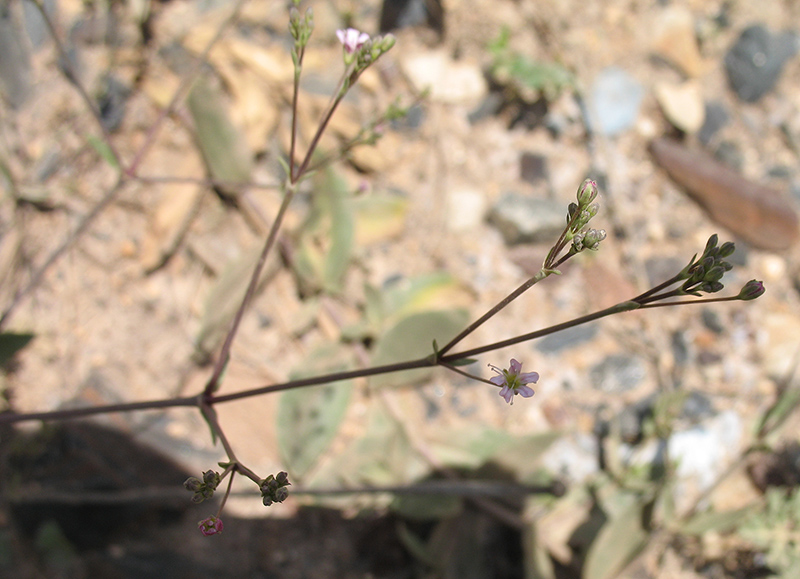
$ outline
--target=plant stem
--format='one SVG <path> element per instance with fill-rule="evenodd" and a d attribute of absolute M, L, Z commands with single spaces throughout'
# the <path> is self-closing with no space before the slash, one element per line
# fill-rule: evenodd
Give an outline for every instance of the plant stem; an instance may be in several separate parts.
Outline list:
<path fill-rule="evenodd" d="M 631 301 L 625 301 L 600 311 L 568 321 L 513 338 L 493 343 L 480 347 L 460 352 L 446 356 L 440 357 L 440 362 L 450 362 L 469 357 L 490 351 L 499 349 L 541 337 L 614 314 L 634 310 L 641 307 L 638 303 Z"/>
<path fill-rule="evenodd" d="M 245 295 L 236 313 L 231 327 L 226 337 L 219 355 L 216 361 L 213 373 L 204 390 L 204 395 L 208 396 L 219 387 L 219 379 L 228 361 L 232 344 L 244 314 L 245 310 L 252 300 L 256 290 L 260 276 L 281 225 L 286 212 L 296 190 L 296 185 L 287 182 L 286 191 L 278 213 L 273 223 L 268 236 L 248 285 Z"/>
<path fill-rule="evenodd" d="M 439 350 L 439 356 L 442 356 L 489 319 L 526 291 L 535 284 L 549 276 L 553 272 L 542 268 L 538 273 L 526 281 L 510 294 L 464 330 Z"/>

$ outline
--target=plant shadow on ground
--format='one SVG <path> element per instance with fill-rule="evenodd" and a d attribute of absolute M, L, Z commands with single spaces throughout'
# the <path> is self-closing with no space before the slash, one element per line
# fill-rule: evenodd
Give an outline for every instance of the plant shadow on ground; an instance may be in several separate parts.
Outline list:
<path fill-rule="evenodd" d="M 439 497 L 438 517 L 420 518 L 401 515 L 415 510 L 413 499 L 397 512 L 365 510 L 353 517 L 331 508 L 303 506 L 290 518 L 248 519 L 226 516 L 224 533 L 212 538 L 204 537 L 194 528 L 197 520 L 216 509 L 218 505 L 193 506 L 179 483 L 189 475 L 182 467 L 118 431 L 88 422 L 75 422 L 30 432 L 8 429 L 0 436 L 0 457 L 2 464 L 0 517 L 6 524 L 0 527 L 0 575 L 19 577 L 83 578 L 196 577 L 211 574 L 228 577 L 343 578 L 371 577 L 393 579 L 432 577 L 468 579 L 487 577 L 510 579 L 526 577 L 522 533 L 469 501 Z M 770 576 L 753 552 L 727 553 L 737 561 L 734 575 L 724 562 L 705 561 L 696 565 L 700 576 L 750 578 Z M 570 543 L 575 558 L 569 567 L 552 560 L 557 579 L 581 578 L 581 546 L 602 527 L 592 517 L 577 529 Z M 488 464 L 478 471 L 461 474 L 491 480 L 508 478 Z M 501 502 L 515 514 L 522 513 L 523 501 L 511 496 Z M 689 542 L 676 550 L 690 557 L 694 549 Z M 456 510 L 445 508 L 449 501 L 460 505 Z M 430 498 L 423 497 L 416 510 Z"/>
<path fill-rule="evenodd" d="M 438 570 L 441 577 L 523 577 L 522 552 L 519 533 L 479 510 L 467 507 L 437 530 L 435 522 L 411 522 L 390 513 L 365 512 L 351 518 L 334 509 L 302 506 L 291 519 L 238 519 L 227 515 L 224 532 L 215 538 L 202 537 L 194 525 L 210 508 L 193 506 L 180 483 L 190 474 L 168 459 L 119 432 L 90 423 L 76 422 L 43 429 L 34 434 L 8 430 L 2 437 L 2 516 L 9 525 L 0 528 L 0 575 L 13 572 L 15 577 L 196 577 L 211 574 L 228 577 L 339 578 L 362 577 L 408 578 L 430 576 L 432 562 L 413 556 L 401 538 L 401 533 L 428 542 L 437 531 L 436 545 L 446 554 L 447 568 Z"/>

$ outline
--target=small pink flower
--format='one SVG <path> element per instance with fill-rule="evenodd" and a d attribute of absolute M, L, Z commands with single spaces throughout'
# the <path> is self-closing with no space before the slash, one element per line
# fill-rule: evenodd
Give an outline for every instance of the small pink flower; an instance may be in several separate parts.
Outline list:
<path fill-rule="evenodd" d="M 490 366 L 498 375 L 490 379 L 490 382 L 501 387 L 499 395 L 503 397 L 508 404 L 513 404 L 513 396 L 518 394 L 526 398 L 534 395 L 534 390 L 526 384 L 538 382 L 539 374 L 535 372 L 521 373 L 522 364 L 515 359 L 510 359 L 510 366 L 508 370 L 502 369 L 490 364 Z"/>
<path fill-rule="evenodd" d="M 348 54 L 352 54 L 361 48 L 369 39 L 369 35 L 352 28 L 349 28 L 345 30 L 337 30 L 336 33 L 339 40 Z"/>
<path fill-rule="evenodd" d="M 221 533 L 223 529 L 223 524 L 222 520 L 214 516 L 211 516 L 199 522 L 198 526 L 203 535 L 208 536 L 216 534 Z"/>

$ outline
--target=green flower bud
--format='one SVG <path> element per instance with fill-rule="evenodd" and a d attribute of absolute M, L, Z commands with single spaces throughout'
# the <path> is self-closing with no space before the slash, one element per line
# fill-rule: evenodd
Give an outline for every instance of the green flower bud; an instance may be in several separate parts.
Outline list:
<path fill-rule="evenodd" d="M 383 37 L 381 44 L 381 50 L 383 54 L 388 51 L 395 45 L 396 41 L 396 37 L 392 34 L 388 34 Z"/>
<path fill-rule="evenodd" d="M 189 477 L 183 484 L 184 488 L 190 491 L 194 492 L 198 491 L 201 487 L 203 483 L 196 477 Z"/>
<path fill-rule="evenodd" d="M 727 257 L 731 255 L 735 252 L 735 244 L 732 242 L 725 242 L 719 249 L 719 256 L 723 258 Z"/>
<path fill-rule="evenodd" d="M 739 293 L 737 297 L 741 300 L 749 301 L 758 298 L 766 291 L 762 281 L 751 280 L 745 284 Z"/>
<path fill-rule="evenodd" d="M 586 179 L 579 188 L 577 194 L 578 203 L 582 206 L 587 206 L 595 199 L 598 193 L 597 185 L 595 181 L 590 179 Z"/>
<path fill-rule="evenodd" d="M 718 243 L 718 234 L 713 234 L 707 242 L 703 255 L 708 255 L 709 251 L 716 247 Z"/>

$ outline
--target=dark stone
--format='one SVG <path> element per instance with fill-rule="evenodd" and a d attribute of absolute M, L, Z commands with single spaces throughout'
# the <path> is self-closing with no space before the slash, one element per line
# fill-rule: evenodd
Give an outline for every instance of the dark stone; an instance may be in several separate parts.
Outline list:
<path fill-rule="evenodd" d="M 382 34 L 400 28 L 425 25 L 436 31 L 440 39 L 445 33 L 444 8 L 440 0 L 384 0 L 382 5 L 379 30 Z"/>
<path fill-rule="evenodd" d="M 468 120 L 470 124 L 474 124 L 486 118 L 494 116 L 502 109 L 505 102 L 503 95 L 498 92 L 492 91 L 483 99 L 479 105 L 468 114 Z"/>
<path fill-rule="evenodd" d="M 714 416 L 715 412 L 712 402 L 705 394 L 697 391 L 691 391 L 687 397 L 682 407 L 680 416 L 685 419 L 695 422 L 699 422 L 700 420 Z"/>
<path fill-rule="evenodd" d="M 677 331 L 672 334 L 671 344 L 673 356 L 676 366 L 684 366 L 689 359 L 689 345 L 684 331 Z"/>
<path fill-rule="evenodd" d="M 103 83 L 98 100 L 98 107 L 100 112 L 102 124 L 106 130 L 113 133 L 120 127 L 124 118 L 127 99 L 130 93 L 129 88 L 112 75 L 108 75 L 103 79 Z"/>
<path fill-rule="evenodd" d="M 774 87 L 780 76 L 785 62 L 795 55 L 798 49 L 796 36 L 792 33 L 783 33 L 775 35 L 761 25 L 752 25 L 745 29 L 724 58 L 725 67 L 730 85 L 740 99 L 746 102 L 756 102 Z"/>
<path fill-rule="evenodd" d="M 704 326 L 716 334 L 720 334 L 724 331 L 724 327 L 717 312 L 708 308 L 704 308 L 701 312 L 701 319 Z"/>
<path fill-rule="evenodd" d="M 523 152 L 520 159 L 520 176 L 521 180 L 534 185 L 548 179 L 548 173 L 547 157 L 538 153 Z"/>
<path fill-rule="evenodd" d="M 727 110 L 722 103 L 716 102 L 707 102 L 705 105 L 705 119 L 703 125 L 698 133 L 698 138 L 702 144 L 707 146 L 716 133 L 728 123 L 729 117 Z"/>
<path fill-rule="evenodd" d="M 723 141 L 714 152 L 714 157 L 727 166 L 740 171 L 743 165 L 744 161 L 743 155 L 736 144 L 730 141 Z"/>

